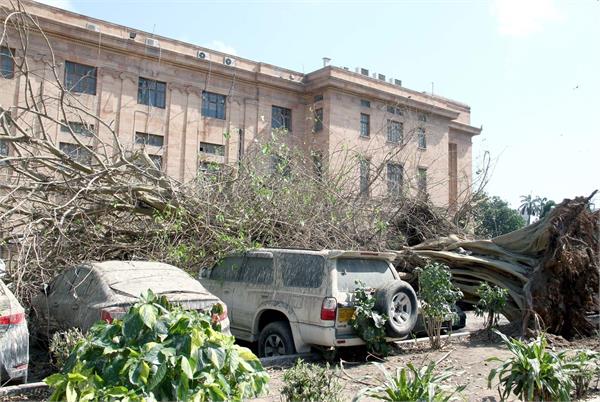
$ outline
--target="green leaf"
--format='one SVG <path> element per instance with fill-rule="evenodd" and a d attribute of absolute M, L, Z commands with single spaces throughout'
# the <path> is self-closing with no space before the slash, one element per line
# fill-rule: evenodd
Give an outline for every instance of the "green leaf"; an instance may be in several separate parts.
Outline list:
<path fill-rule="evenodd" d="M 148 304 L 141 305 L 139 310 L 140 316 L 145 326 L 152 329 L 156 323 L 157 319 L 157 315 L 158 311 L 152 304 Z"/>
<path fill-rule="evenodd" d="M 218 369 L 222 369 L 224 365 L 226 355 L 224 350 L 219 348 L 212 347 L 208 347 L 205 351 L 206 354 L 211 363 Z"/>
<path fill-rule="evenodd" d="M 66 401 L 69 402 L 76 402 L 77 400 L 77 393 L 74 387 L 74 383 L 69 382 L 68 384 L 67 382 L 66 392 L 65 397 L 66 395 Z"/>
<path fill-rule="evenodd" d="M 194 372 L 190 364 L 188 359 L 184 356 L 182 356 L 181 359 L 181 369 L 188 379 L 193 379 Z"/>

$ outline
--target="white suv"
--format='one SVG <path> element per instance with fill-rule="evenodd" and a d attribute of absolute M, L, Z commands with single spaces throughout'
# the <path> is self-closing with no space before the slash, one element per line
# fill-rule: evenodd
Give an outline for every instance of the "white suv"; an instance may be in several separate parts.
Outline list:
<path fill-rule="evenodd" d="M 395 254 L 389 253 L 329 250 L 316 251 L 285 249 L 260 249 L 240 254 L 227 256 L 215 266 L 201 272 L 200 280 L 205 287 L 225 302 L 228 307 L 232 335 L 242 340 L 258 343 L 258 352 L 261 357 L 306 352 L 313 346 L 329 349 L 364 344 L 348 323 L 354 312 L 353 297 L 356 281 L 360 281 L 375 291 L 376 308 L 389 317 L 386 330 L 391 340 L 404 338 L 409 335 L 417 320 L 418 310 L 417 297 L 412 287 L 400 279 L 392 264 Z"/>

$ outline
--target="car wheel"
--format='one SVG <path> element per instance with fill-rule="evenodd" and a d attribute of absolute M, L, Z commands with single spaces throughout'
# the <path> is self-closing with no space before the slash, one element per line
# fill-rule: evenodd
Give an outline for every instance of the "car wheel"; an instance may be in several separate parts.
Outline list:
<path fill-rule="evenodd" d="M 283 321 L 276 321 L 265 326 L 259 335 L 258 348 L 259 357 L 270 357 L 294 354 L 295 350 L 292 333 L 289 324 Z"/>
<path fill-rule="evenodd" d="M 417 298 L 416 294 L 411 286 L 406 282 L 400 280 L 396 280 L 385 285 L 377 290 L 375 296 L 376 300 L 375 305 L 376 310 L 384 314 L 388 317 L 386 324 L 386 331 L 389 336 L 397 338 L 403 338 L 409 336 L 417 321 L 418 309 Z"/>

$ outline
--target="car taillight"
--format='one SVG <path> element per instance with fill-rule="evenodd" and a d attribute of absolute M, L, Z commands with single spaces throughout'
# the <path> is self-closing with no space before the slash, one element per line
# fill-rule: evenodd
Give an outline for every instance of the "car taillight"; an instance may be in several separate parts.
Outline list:
<path fill-rule="evenodd" d="M 331 321 L 336 319 L 337 304 L 337 300 L 332 297 L 328 297 L 323 300 L 321 312 L 321 320 Z"/>
<path fill-rule="evenodd" d="M 108 308 L 100 310 L 100 319 L 107 322 L 108 323 L 112 323 L 113 320 L 118 319 L 123 316 L 126 312 L 127 310 L 126 308 L 118 307 L 111 307 L 113 308 Z"/>
<path fill-rule="evenodd" d="M 100 314 L 100 318 L 102 321 L 106 321 L 108 323 L 112 323 L 113 319 L 112 315 L 111 314 L 108 310 L 101 310 Z"/>
<path fill-rule="evenodd" d="M 25 317 L 24 313 L 18 313 L 9 315 L 1 316 L 0 317 L 0 325 L 8 325 L 19 324 L 25 321 Z"/>

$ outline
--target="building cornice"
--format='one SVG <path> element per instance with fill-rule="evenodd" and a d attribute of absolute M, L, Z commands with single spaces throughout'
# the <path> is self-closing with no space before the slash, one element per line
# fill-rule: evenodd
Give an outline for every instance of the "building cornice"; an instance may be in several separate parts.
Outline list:
<path fill-rule="evenodd" d="M 463 133 L 468 134 L 472 136 L 478 135 L 481 133 L 482 129 L 481 127 L 479 128 L 471 126 L 467 124 L 462 123 L 455 121 L 451 121 L 449 127 L 454 130 L 459 131 Z"/>

